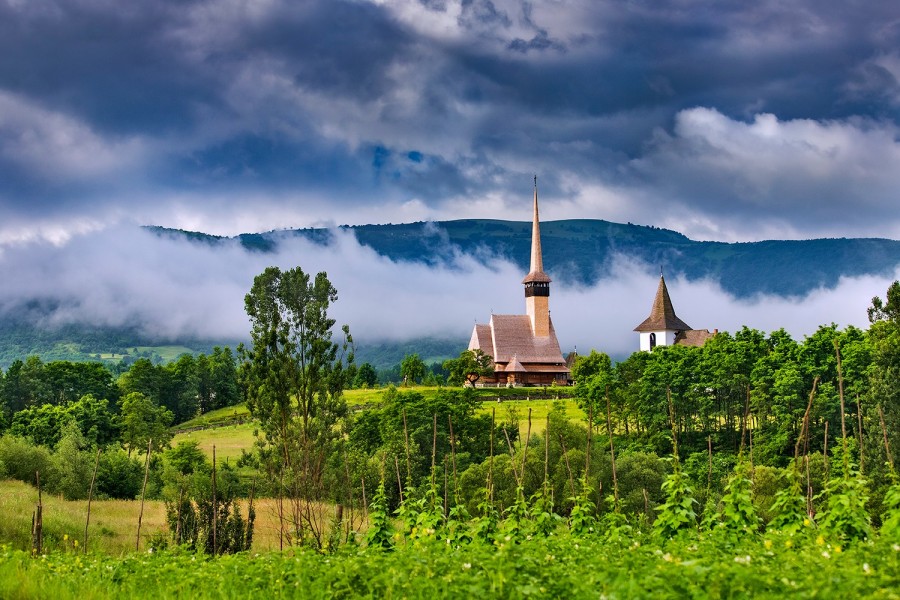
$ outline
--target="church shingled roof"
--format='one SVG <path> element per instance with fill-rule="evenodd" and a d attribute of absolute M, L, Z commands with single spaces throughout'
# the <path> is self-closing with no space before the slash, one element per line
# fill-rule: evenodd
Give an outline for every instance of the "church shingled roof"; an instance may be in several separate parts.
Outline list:
<path fill-rule="evenodd" d="M 675 345 L 679 345 L 701 347 L 710 339 L 715 335 L 707 330 L 688 330 L 677 333 L 674 342 Z"/>
<path fill-rule="evenodd" d="M 670 331 L 688 331 L 692 328 L 679 318 L 675 313 L 663 276 L 661 274 L 658 290 L 651 311 L 650 316 L 633 330 L 638 332 L 659 331 L 669 330 Z"/>
<path fill-rule="evenodd" d="M 510 373 L 523 373 L 527 372 L 526 368 L 519 361 L 516 355 L 513 355 L 509 363 L 505 367 L 504 371 Z"/>

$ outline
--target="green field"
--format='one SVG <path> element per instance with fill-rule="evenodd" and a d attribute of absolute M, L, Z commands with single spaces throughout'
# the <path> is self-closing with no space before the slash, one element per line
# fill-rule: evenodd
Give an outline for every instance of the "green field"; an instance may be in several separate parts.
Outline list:
<path fill-rule="evenodd" d="M 215 446 L 217 461 L 229 461 L 233 462 L 240 457 L 243 450 L 250 451 L 255 440 L 254 432 L 257 427 L 256 423 L 251 422 L 238 425 L 231 425 L 175 434 L 171 443 L 174 445 L 184 441 L 197 441 L 200 447 L 211 459 L 214 445 Z"/>
<path fill-rule="evenodd" d="M 258 425 L 251 420 L 245 403 L 212 411 L 172 428 L 177 432 L 172 441 L 173 445 L 183 441 L 197 441 L 204 452 L 211 457 L 215 445 L 217 460 L 234 460 L 240 457 L 243 449 L 249 452 L 255 440 L 254 432 Z M 551 400 L 535 399 L 503 399 L 510 394 L 506 388 L 498 390 L 479 390 L 479 394 L 484 398 L 480 411 L 483 415 L 495 412 L 497 421 L 518 420 L 520 437 L 527 437 L 529 412 L 531 410 L 531 434 L 538 435 L 545 431 L 547 415 L 556 402 L 560 402 L 567 418 L 582 421 L 586 419 L 584 412 L 570 399 Z M 387 388 L 368 390 L 347 390 L 345 394 L 348 405 L 359 410 L 379 405 Z M 398 388 L 402 391 L 414 391 L 426 396 L 437 394 L 440 388 L 432 387 Z M 522 388 L 517 388 L 517 394 L 528 395 Z M 230 424 L 239 419 L 245 422 L 237 424 Z M 202 427 L 194 431 L 185 430 Z"/>
<path fill-rule="evenodd" d="M 246 420 L 250 418 L 249 410 L 244 403 L 207 412 L 202 415 L 190 420 L 174 426 L 172 430 L 181 431 L 198 427 L 206 427 L 214 425 L 221 425 L 230 424 L 238 420 Z"/>
<path fill-rule="evenodd" d="M 146 352 L 159 355 L 165 363 L 174 361 L 183 354 L 194 354 L 195 351 L 185 346 L 175 345 L 166 345 L 162 346 L 139 346 L 132 349 L 133 353 Z"/>

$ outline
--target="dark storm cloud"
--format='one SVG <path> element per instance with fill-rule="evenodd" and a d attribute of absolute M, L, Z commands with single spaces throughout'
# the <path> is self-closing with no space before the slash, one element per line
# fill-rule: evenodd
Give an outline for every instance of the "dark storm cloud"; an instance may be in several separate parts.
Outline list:
<path fill-rule="evenodd" d="M 519 190 L 534 172 L 542 174 L 543 198 L 559 215 L 608 218 L 681 228 L 690 235 L 726 239 L 835 235 L 849 206 L 857 207 L 845 234 L 900 235 L 900 223 L 890 213 L 898 165 L 897 126 L 900 97 L 900 11 L 894 3 L 669 1 L 665 2 L 470 0 L 309 1 L 305 3 L 232 1 L 122 3 L 109 0 L 1 0 L 0 19 L 0 241 L 35 237 L 64 238 L 66 233 L 124 219 L 230 233 L 320 222 L 397 221 L 412 218 L 528 216 Z M 765 153 L 792 160 L 765 161 Z"/>

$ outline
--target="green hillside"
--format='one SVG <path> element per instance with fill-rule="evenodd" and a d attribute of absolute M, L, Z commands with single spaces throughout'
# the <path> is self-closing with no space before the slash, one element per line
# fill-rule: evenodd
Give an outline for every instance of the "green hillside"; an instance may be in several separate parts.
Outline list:
<path fill-rule="evenodd" d="M 746 243 L 730 243 L 694 241 L 677 232 L 654 227 L 587 219 L 543 222 L 541 226 L 544 267 L 558 281 L 592 285 L 610 276 L 614 258 L 619 256 L 638 261 L 655 270 L 661 267 L 669 275 L 718 281 L 724 290 L 738 297 L 751 297 L 758 294 L 773 294 L 788 297 L 801 296 L 815 289 L 834 287 L 841 277 L 890 274 L 900 262 L 900 242 L 886 239 L 856 239 L 776 240 Z M 458 220 L 453 221 L 401 224 L 349 226 L 341 228 L 353 232 L 361 243 L 394 260 L 434 264 L 442 263 L 451 248 L 470 254 L 486 262 L 498 258 L 507 259 L 527 271 L 530 252 L 531 223 L 494 220 Z M 332 233 L 324 229 L 300 229 L 236 236 L 246 249 L 258 252 L 272 251 L 285 238 L 299 236 L 326 245 Z M 212 244 L 221 243 L 226 238 L 154 228 L 161 235 L 184 235 L 194 240 Z"/>

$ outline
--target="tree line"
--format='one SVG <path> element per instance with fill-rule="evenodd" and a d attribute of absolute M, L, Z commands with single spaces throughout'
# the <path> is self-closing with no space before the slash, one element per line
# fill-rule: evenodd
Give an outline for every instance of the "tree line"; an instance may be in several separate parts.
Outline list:
<path fill-rule="evenodd" d="M 236 359 L 226 348 L 216 355 L 232 366 L 223 370 L 259 425 L 256 445 L 235 465 L 257 473 L 252 492 L 277 499 L 281 542 L 327 548 L 351 538 L 376 503 L 415 529 L 433 529 L 438 517 L 446 524 L 451 510 L 497 522 L 490 515 L 530 514 L 588 522 L 599 514 L 630 515 L 653 522 L 659 513 L 672 521 L 659 526 L 681 528 L 703 511 L 719 516 L 728 502 L 750 501 L 761 522 L 777 518 L 779 503 L 805 498 L 807 515 L 827 510 L 833 499 L 855 493 L 877 522 L 890 488 L 900 428 L 900 391 L 895 384 L 900 367 L 900 282 L 892 285 L 885 300 L 872 299 L 869 330 L 824 326 L 800 342 L 781 330 L 768 335 L 750 328 L 717 335 L 703 347 L 659 347 L 614 365 L 607 355 L 594 352 L 577 360 L 574 370 L 576 398 L 587 420 L 570 419 L 562 402 L 541 419 L 523 414 L 510 402 L 486 412 L 481 396 L 471 388 L 442 388 L 435 394 L 391 388 L 379 406 L 358 412 L 349 410 L 343 392 L 359 379 L 349 326 L 338 326 L 328 313 L 338 294 L 325 275 L 270 268 L 256 278 L 244 304 L 252 326 L 250 344 L 238 348 Z M 231 491 L 214 501 L 251 492 L 228 465 L 212 479 L 195 445 L 185 444 L 167 450 L 164 431 L 173 420 L 212 408 L 227 392 L 202 392 L 196 365 L 216 362 L 184 356 L 170 365 L 136 364 L 112 384 L 90 368 L 66 388 L 62 370 L 30 359 L 3 375 L 3 391 L 31 390 L 14 398 L 46 398 L 44 405 L 30 400 L 13 416 L 0 446 L 0 464 L 8 475 L 25 463 L 3 448 L 24 454 L 25 439 L 38 444 L 49 462 L 62 452 L 80 456 L 107 442 L 125 449 L 109 453 L 133 462 L 129 452 L 159 435 L 150 484 L 168 503 L 176 539 L 204 514 L 235 514 L 233 504 L 212 510 L 205 481 Z M 457 384 L 484 366 L 482 356 L 464 354 L 445 365 Z M 56 417 L 62 429 L 36 417 L 28 431 L 16 415 L 45 406 L 67 412 Z M 117 407 L 118 438 L 104 437 L 103 402 Z M 156 429 L 125 437 L 128 414 L 147 414 L 135 424 L 155 423 Z M 414 382 L 423 372 L 417 356 L 400 365 Z M 828 488 L 834 480 L 847 486 L 866 477 L 865 488 Z M 43 385 L 23 384 L 31 373 L 44 373 Z M 803 469 L 803 495 L 783 496 L 799 485 Z M 102 395 L 117 393 L 114 404 Z M 234 476 L 232 486 L 220 478 Z"/>

